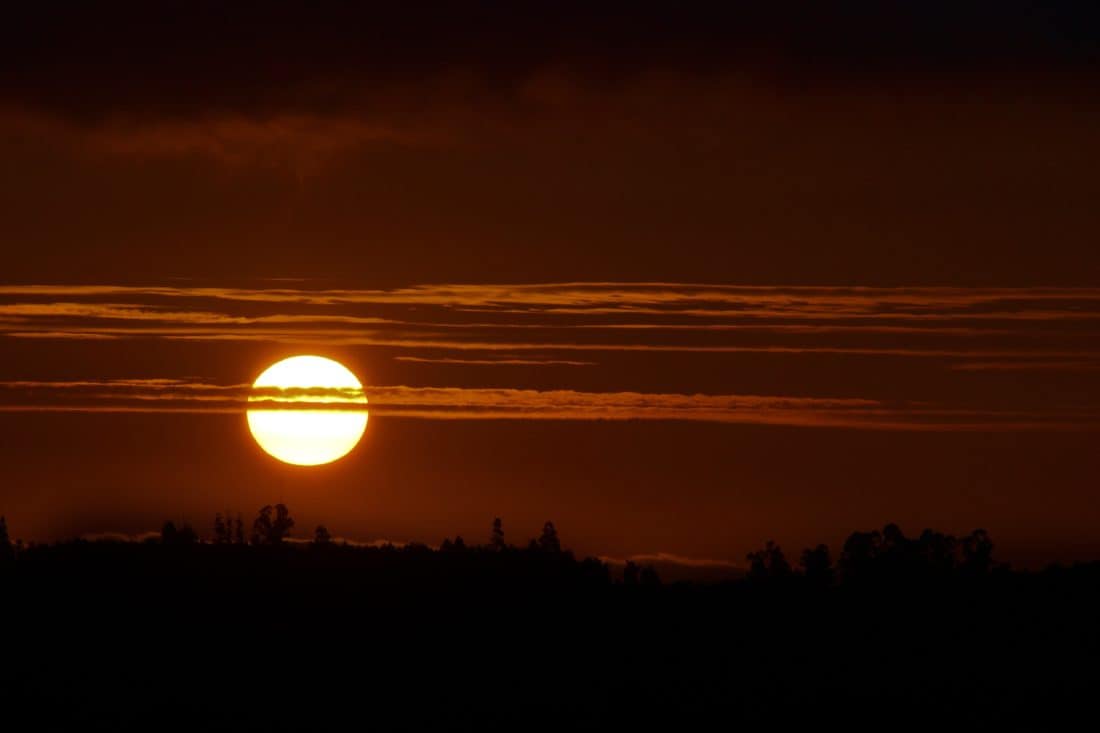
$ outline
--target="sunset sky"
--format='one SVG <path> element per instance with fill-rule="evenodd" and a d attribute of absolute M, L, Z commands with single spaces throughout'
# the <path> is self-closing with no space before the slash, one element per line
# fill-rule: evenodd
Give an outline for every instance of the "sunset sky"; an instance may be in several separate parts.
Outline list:
<path fill-rule="evenodd" d="M 173 518 L 208 534 L 215 511 L 251 515 L 264 503 L 289 503 L 303 534 L 322 521 L 340 538 L 437 543 L 447 534 L 482 543 L 499 515 L 509 541 L 525 544 L 549 518 L 576 552 L 618 559 L 660 557 L 688 565 L 742 566 L 746 552 L 773 538 L 789 551 L 895 521 L 906 531 L 989 529 L 1000 557 L 1020 565 L 1100 557 L 1100 41 L 1097 12 L 1070 2 L 864 3 L 793 13 L 799 2 L 670 16 L 637 4 L 538 3 L 510 13 L 466 3 L 410 11 L 268 6 L 107 4 L 81 11 L 13 10 L 0 32 L 0 504 L 14 537 L 39 540 L 108 533 L 137 535 Z M 349 456 L 323 467 L 294 467 L 274 461 L 253 442 L 243 412 L 251 383 L 270 364 L 297 353 L 338 359 L 362 380 L 371 411 L 364 439 Z"/>

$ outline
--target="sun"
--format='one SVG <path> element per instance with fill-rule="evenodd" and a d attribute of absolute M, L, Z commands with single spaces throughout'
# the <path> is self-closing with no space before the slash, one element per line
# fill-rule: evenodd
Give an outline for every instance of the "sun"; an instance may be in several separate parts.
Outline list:
<path fill-rule="evenodd" d="M 283 462 L 303 466 L 314 466 L 332 462 L 348 454 L 360 441 L 368 422 L 367 401 L 361 383 L 351 371 L 337 361 L 315 355 L 299 355 L 284 359 L 270 366 L 255 380 L 248 402 L 247 419 L 251 434 L 264 451 Z"/>

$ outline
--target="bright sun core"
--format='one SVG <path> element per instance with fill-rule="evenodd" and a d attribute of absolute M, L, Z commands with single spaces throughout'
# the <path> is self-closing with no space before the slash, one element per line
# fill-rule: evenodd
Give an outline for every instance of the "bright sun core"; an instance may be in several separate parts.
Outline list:
<path fill-rule="evenodd" d="M 270 366 L 254 382 L 247 412 L 249 428 L 256 441 L 267 453 L 280 460 L 294 465 L 311 466 L 329 463 L 347 455 L 357 444 L 363 435 L 368 420 L 367 401 L 361 384 L 354 374 L 340 363 L 320 356 L 302 355 L 287 358 Z"/>

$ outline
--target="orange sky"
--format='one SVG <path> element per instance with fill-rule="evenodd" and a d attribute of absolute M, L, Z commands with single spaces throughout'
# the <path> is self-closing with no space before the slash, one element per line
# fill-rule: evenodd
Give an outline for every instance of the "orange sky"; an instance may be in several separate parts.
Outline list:
<path fill-rule="evenodd" d="M 624 15 L 572 6 L 479 22 L 477 12 L 426 14 L 302 18 L 277 8 L 248 18 L 198 8 L 181 21 L 169 9 L 51 17 L 27 8 L 5 26 L 0 79 L 0 345 L 0 507 L 15 535 L 42 540 L 87 532 L 145 532 L 171 516 L 206 528 L 216 511 L 244 511 L 283 498 L 306 525 L 321 520 L 346 538 L 436 541 L 456 531 L 479 541 L 499 514 L 512 541 L 524 542 L 550 517 L 577 550 L 614 557 L 663 553 L 730 563 L 769 537 L 794 549 L 895 520 L 907 531 L 989 529 L 1004 556 L 1022 563 L 1097 556 L 1095 483 L 1100 412 L 1100 213 L 1096 206 L 1100 116 L 1086 12 L 1055 2 L 1037 16 L 1011 2 L 995 13 L 930 2 L 904 18 L 885 8 L 850 17 L 793 18 L 765 8 L 670 19 L 641 8 Z M 277 465 L 250 441 L 241 407 L 247 386 L 268 364 L 293 353 L 322 353 L 350 366 L 366 385 L 372 416 L 363 445 L 342 462 L 315 470 Z"/>

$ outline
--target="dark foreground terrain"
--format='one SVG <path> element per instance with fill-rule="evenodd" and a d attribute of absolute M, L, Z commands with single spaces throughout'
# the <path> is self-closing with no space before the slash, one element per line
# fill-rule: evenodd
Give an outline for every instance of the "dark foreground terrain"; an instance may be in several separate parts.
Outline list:
<path fill-rule="evenodd" d="M 835 568 L 826 558 L 807 556 L 804 571 L 792 571 L 772 549 L 750 557 L 753 572 L 747 580 L 717 585 L 660 584 L 654 574 L 611 573 L 605 565 L 550 548 L 360 548 L 328 543 L 256 545 L 186 541 L 76 542 L 20 549 L 0 563 L 1 707 L 7 730 L 303 730 L 660 728 L 690 731 L 739 725 L 844 724 L 863 727 L 980 727 L 1009 724 L 1046 728 L 1096 710 L 1100 640 L 1100 565 L 1084 565 L 1028 574 L 929 553 L 932 544 L 890 536 L 853 535 Z"/>

